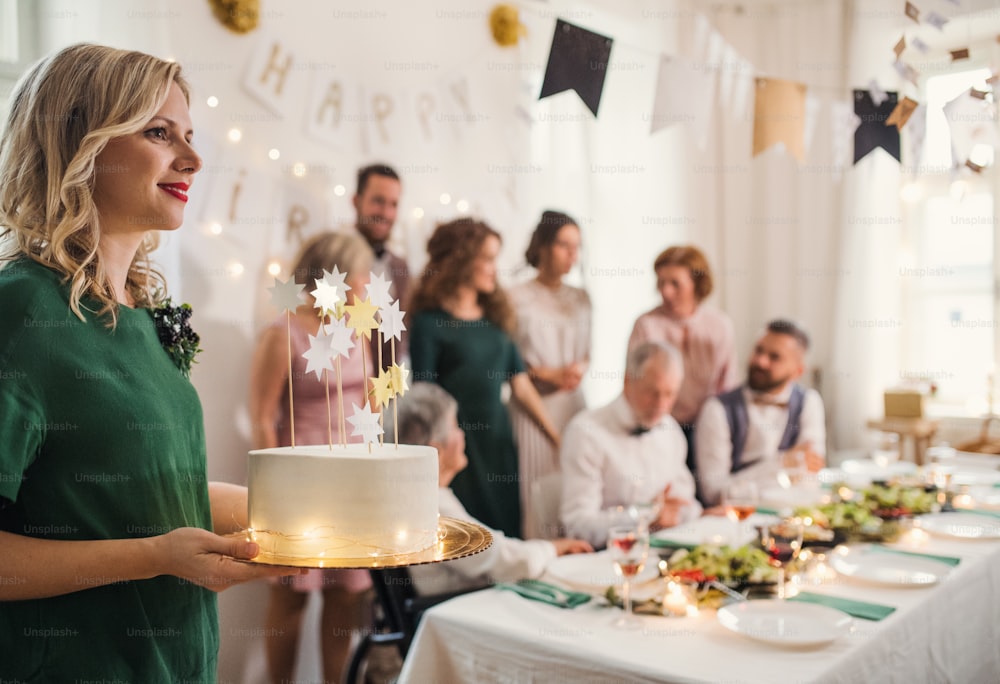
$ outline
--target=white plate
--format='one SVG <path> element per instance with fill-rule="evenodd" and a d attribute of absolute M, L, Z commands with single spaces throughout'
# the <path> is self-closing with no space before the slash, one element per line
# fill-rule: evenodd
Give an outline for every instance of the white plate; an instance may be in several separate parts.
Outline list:
<path fill-rule="evenodd" d="M 621 584 L 621 577 L 616 574 L 610 554 L 606 550 L 594 553 L 565 555 L 558 557 L 549 564 L 546 571 L 551 578 L 579 588 L 604 590 L 609 586 Z M 643 583 L 659 576 L 657 565 L 659 559 L 652 549 L 643 570 L 633 580 L 633 584 Z"/>
<path fill-rule="evenodd" d="M 970 539 L 1000 539 L 1000 519 L 996 519 L 989 516 L 963 512 L 946 512 L 919 516 L 913 523 L 931 534 L 955 538 Z"/>
<path fill-rule="evenodd" d="M 871 583 L 887 586 L 919 587 L 932 585 L 945 578 L 951 570 L 951 566 L 935 560 L 874 549 L 869 545 L 840 546 L 831 556 L 831 565 L 841 575 Z"/>
<path fill-rule="evenodd" d="M 777 486 L 767 488 L 761 491 L 760 496 L 761 506 L 778 509 L 793 508 L 816 505 L 823 503 L 829 499 L 829 491 L 821 488 L 818 480 L 811 483 L 785 488 Z"/>
<path fill-rule="evenodd" d="M 975 485 L 990 486 L 1000 483 L 1000 471 L 987 468 L 960 467 L 955 468 L 951 474 L 951 484 L 954 486 L 966 485 L 971 486 Z"/>
<path fill-rule="evenodd" d="M 896 461 L 883 467 L 869 459 L 849 459 L 840 463 L 837 469 L 844 475 L 843 479 L 853 483 L 864 482 L 869 483 L 874 480 L 886 479 L 914 473 L 918 467 L 913 463 L 906 461 Z M 831 476 L 828 474 L 824 476 L 824 481 Z"/>
<path fill-rule="evenodd" d="M 776 600 L 755 600 L 730 604 L 719 609 L 717 615 L 720 624 L 729 630 L 759 641 L 789 646 L 816 646 L 829 643 L 848 633 L 854 620 L 845 613 L 822 605 Z"/>
<path fill-rule="evenodd" d="M 754 513 L 747 520 L 740 524 L 724 516 L 707 515 L 677 526 L 657 531 L 650 536 L 655 539 L 660 539 L 681 545 L 696 545 L 707 544 L 737 546 L 751 542 L 757 538 L 757 527 L 777 521 L 776 516 Z"/>
<path fill-rule="evenodd" d="M 1000 510 L 1000 488 L 992 486 L 971 486 L 967 492 L 972 501 L 970 505 L 964 507 L 969 507 L 996 510 Z M 956 508 L 960 508 L 958 500 L 955 503 Z"/>

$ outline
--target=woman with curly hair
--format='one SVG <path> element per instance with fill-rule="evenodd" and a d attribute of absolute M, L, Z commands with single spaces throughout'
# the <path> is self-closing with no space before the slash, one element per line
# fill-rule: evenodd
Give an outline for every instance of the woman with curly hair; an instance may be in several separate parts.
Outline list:
<path fill-rule="evenodd" d="M 0 147 L 0 337 L 0 577 L 0 667 L 6 680 L 56 682 L 82 680 L 154 682 L 215 680 L 219 637 L 216 592 L 237 582 L 297 572 L 238 562 L 256 556 L 257 545 L 229 535 L 248 525 L 246 488 L 207 481 L 205 437 L 201 404 L 172 343 L 163 346 L 150 309 L 159 303 L 164 282 L 146 259 L 158 231 L 180 228 L 189 189 L 203 163 L 193 147 L 187 87 L 177 64 L 140 53 L 93 45 L 75 45 L 37 63 L 17 85 Z"/>
<path fill-rule="evenodd" d="M 458 421 L 466 436 L 469 466 L 453 480 L 452 489 L 471 515 L 487 525 L 515 538 L 521 534 L 521 519 L 518 460 L 509 414 L 502 398 L 503 385 L 509 382 L 511 394 L 538 424 L 549 440 L 558 448 L 559 436 L 549 419 L 511 336 L 516 326 L 514 310 L 496 278 L 496 261 L 501 245 L 500 235 L 485 223 L 465 217 L 437 227 L 427 246 L 429 260 L 410 302 L 411 360 L 415 380 L 437 383 L 458 400 Z"/>

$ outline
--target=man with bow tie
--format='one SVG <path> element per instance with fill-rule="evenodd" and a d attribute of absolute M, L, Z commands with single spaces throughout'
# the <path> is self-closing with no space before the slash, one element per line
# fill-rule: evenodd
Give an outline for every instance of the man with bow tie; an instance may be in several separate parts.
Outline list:
<path fill-rule="evenodd" d="M 825 465 L 825 423 L 823 402 L 816 390 L 804 388 L 796 382 L 803 375 L 809 343 L 808 335 L 793 322 L 778 319 L 768 323 L 765 333 L 757 341 L 749 363 L 745 385 L 706 401 L 696 425 L 697 434 L 696 453 L 700 498 L 705 505 L 716 505 L 730 482 L 735 479 L 756 481 L 759 489 L 777 485 L 779 473 L 802 471 L 816 472 Z"/>
<path fill-rule="evenodd" d="M 687 442 L 671 412 L 684 374 L 682 359 L 676 348 L 661 342 L 644 342 L 628 353 L 622 394 L 606 406 L 581 412 L 569 424 L 564 432 L 560 454 L 563 482 L 560 515 L 568 536 L 585 539 L 596 547 L 605 547 L 608 528 L 615 520 L 614 507 L 654 502 L 659 509 L 657 517 L 650 525 L 651 530 L 673 526 L 700 516 L 701 506 L 695 499 L 695 481 L 686 465 Z"/>
<path fill-rule="evenodd" d="M 393 284 L 388 293 L 405 308 L 410 275 L 406 260 L 388 250 L 387 245 L 396 219 L 401 191 L 400 177 L 393 168 L 384 164 L 373 164 L 359 169 L 357 176 L 357 188 L 352 200 L 356 213 L 355 228 L 372 248 L 375 256 L 371 271 Z M 406 355 L 408 336 L 404 330 L 401 342 L 396 343 L 396 362 L 401 362 Z M 391 363 L 389 342 L 383 345 L 382 365 L 387 368 Z M 372 335 L 373 357 L 378 364 L 376 337 Z M 363 299 L 365 292 L 357 294 Z"/>

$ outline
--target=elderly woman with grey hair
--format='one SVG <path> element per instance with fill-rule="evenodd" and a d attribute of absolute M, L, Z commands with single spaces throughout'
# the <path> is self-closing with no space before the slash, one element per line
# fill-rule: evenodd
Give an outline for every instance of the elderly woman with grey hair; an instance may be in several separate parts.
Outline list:
<path fill-rule="evenodd" d="M 447 563 L 416 566 L 410 570 L 418 594 L 432 594 L 485 585 L 497 581 L 512 581 L 541 575 L 547 565 L 558 555 L 593 551 L 590 544 L 579 539 L 523 540 L 505 536 L 501 531 L 491 530 L 495 542 L 486 552 Z M 467 465 L 464 434 L 457 421 L 457 403 L 444 389 L 431 383 L 416 383 L 398 402 L 395 423 L 390 412 L 385 413 L 385 433 L 392 434 L 397 424 L 400 443 L 433 446 L 439 451 L 439 513 L 444 516 L 481 524 L 471 517 L 448 486 L 454 476 Z"/>

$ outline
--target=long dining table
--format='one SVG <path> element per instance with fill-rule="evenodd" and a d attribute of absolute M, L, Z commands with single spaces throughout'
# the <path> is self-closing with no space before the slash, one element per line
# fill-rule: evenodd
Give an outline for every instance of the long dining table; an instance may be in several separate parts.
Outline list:
<path fill-rule="evenodd" d="M 841 576 L 807 589 L 812 593 L 894 607 L 895 611 L 878 622 L 854 617 L 848 632 L 828 643 L 812 646 L 792 646 L 755 639 L 729 630 L 718 621 L 716 609 L 701 609 L 697 615 L 682 617 L 639 615 L 640 625 L 630 631 L 611 624 L 622 612 L 599 598 L 574 608 L 560 608 L 494 587 L 459 597 L 435 607 L 424 615 L 406 659 L 399 681 L 403 683 L 532 683 L 703 682 L 736 684 L 788 682 L 950 682 L 968 684 L 1000 682 L 1000 539 L 963 539 L 920 532 L 908 537 L 911 550 L 960 559 L 944 577 L 930 586 L 884 586 Z M 692 525 L 718 525 L 706 518 Z"/>

